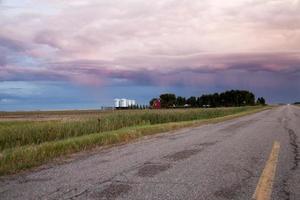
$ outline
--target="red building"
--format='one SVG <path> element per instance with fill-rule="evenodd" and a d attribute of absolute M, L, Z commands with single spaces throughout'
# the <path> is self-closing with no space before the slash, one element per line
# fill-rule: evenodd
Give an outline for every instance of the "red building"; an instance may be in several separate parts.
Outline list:
<path fill-rule="evenodd" d="M 161 107 L 161 103 L 159 99 L 158 99 L 154 101 L 152 105 L 152 108 L 155 109 L 160 109 Z"/>

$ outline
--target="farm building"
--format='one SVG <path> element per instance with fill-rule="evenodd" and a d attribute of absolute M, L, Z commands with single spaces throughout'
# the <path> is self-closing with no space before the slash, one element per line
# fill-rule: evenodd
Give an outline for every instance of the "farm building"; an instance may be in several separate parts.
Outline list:
<path fill-rule="evenodd" d="M 114 98 L 114 107 L 117 109 L 122 109 L 131 107 L 136 105 L 136 101 L 134 100 L 122 98 L 120 99 L 116 98 L 115 100 Z"/>
<path fill-rule="evenodd" d="M 161 104 L 160 99 L 157 99 L 153 102 L 152 107 L 154 109 L 160 109 L 161 108 Z"/>

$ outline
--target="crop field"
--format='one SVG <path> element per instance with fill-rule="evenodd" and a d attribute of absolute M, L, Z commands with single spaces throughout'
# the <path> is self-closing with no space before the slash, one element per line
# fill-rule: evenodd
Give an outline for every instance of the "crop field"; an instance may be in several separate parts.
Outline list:
<path fill-rule="evenodd" d="M 146 135 L 163 132 L 185 127 L 199 125 L 203 123 L 212 123 L 260 111 L 269 107 L 252 106 L 252 107 L 219 108 L 199 109 L 180 109 L 158 110 L 131 110 L 109 111 L 66 111 L 40 112 L 0 113 L 0 175 L 14 173 L 18 171 L 40 165 L 62 156 L 100 146 L 109 145 L 128 141 Z"/>
<path fill-rule="evenodd" d="M 30 111 L 4 112 L 0 112 L 0 121 L 40 121 L 61 120 L 72 120 L 80 118 L 95 116 L 98 116 L 99 114 L 103 115 L 104 113 L 113 112 L 110 110 L 105 111 L 97 110 L 65 110 L 60 111 Z"/>

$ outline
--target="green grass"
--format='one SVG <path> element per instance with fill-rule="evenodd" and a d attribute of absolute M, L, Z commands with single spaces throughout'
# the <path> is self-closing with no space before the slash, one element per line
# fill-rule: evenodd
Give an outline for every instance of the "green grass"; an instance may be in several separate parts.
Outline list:
<path fill-rule="evenodd" d="M 72 121 L 28 122 L 1 122 L 0 135 L 0 144 L 1 148 L 0 155 L 0 175 L 9 174 L 25 169 L 40 165 L 61 156 L 93 148 L 97 146 L 102 146 L 125 142 L 147 135 L 169 131 L 190 126 L 199 125 L 205 123 L 212 123 L 256 112 L 267 108 L 257 107 L 240 107 L 238 108 L 224 108 L 173 110 L 156 110 L 128 111 L 112 112 L 112 113 L 87 119 Z"/>
<path fill-rule="evenodd" d="M 223 108 L 201 109 L 189 109 L 167 110 L 143 110 L 123 111 L 113 112 L 91 117 L 91 118 L 72 121 L 69 120 L 65 121 L 30 121 L 0 122 L 0 151 L 11 148 L 27 145 L 38 144 L 49 141 L 56 141 L 72 137 L 76 137 L 93 133 L 98 133 L 121 129 L 121 128 L 134 126 L 159 124 L 163 123 L 185 121 L 207 119 L 224 116 L 237 113 L 251 109 L 255 109 L 257 107 L 240 107 L 236 108 Z"/>

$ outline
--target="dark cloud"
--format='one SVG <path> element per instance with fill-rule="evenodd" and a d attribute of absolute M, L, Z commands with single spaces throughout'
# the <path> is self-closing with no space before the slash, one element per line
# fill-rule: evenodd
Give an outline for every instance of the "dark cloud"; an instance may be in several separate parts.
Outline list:
<path fill-rule="evenodd" d="M 7 61 L 6 55 L 5 57 L 4 54 L 0 49 L 0 66 L 2 66 L 6 65 Z"/>
<path fill-rule="evenodd" d="M 0 72 L 0 80 L 5 81 L 33 81 L 37 80 L 58 81 L 66 81 L 81 85 L 97 86 L 102 85 L 133 85 L 156 86 L 196 86 L 200 85 L 204 87 L 211 85 L 226 85 L 234 87 L 255 85 L 253 86 L 262 88 L 283 87 L 287 87 L 293 84 L 300 84 L 300 63 L 299 54 L 294 53 L 286 54 L 275 53 L 273 54 L 248 54 L 197 56 L 190 58 L 186 58 L 178 63 L 178 59 L 173 60 L 169 58 L 165 59 L 162 63 L 167 63 L 168 68 L 162 66 L 161 68 L 155 67 L 151 68 L 140 66 L 139 68 L 135 67 L 131 67 L 129 61 L 127 66 L 120 66 L 118 61 L 113 61 L 109 62 L 100 60 L 96 61 L 81 60 L 65 62 L 48 63 L 43 67 L 30 68 L 14 67 L 4 67 Z M 186 65 L 180 66 L 181 63 L 188 63 L 192 63 L 192 66 Z M 196 64 L 199 59 L 199 65 Z M 158 61 L 152 61 L 153 64 Z M 208 66 L 206 63 L 212 63 Z"/>
<path fill-rule="evenodd" d="M 65 77 L 61 72 L 58 72 L 51 70 L 27 68 L 17 67 L 7 66 L 5 66 L 1 68 L 0 73 L 0 81 L 57 81 L 66 79 L 66 75 Z"/>
<path fill-rule="evenodd" d="M 13 64 L 20 62 L 23 62 L 24 57 L 28 56 L 27 55 L 27 51 L 30 51 L 30 47 L 26 44 L 21 41 L 8 38 L 0 35 L 0 66 L 3 66 Z"/>
<path fill-rule="evenodd" d="M 23 51 L 26 49 L 24 44 L 20 41 L 11 39 L 1 36 L 0 37 L 0 46 L 1 48 L 5 48 L 9 50 L 18 52 Z"/>

